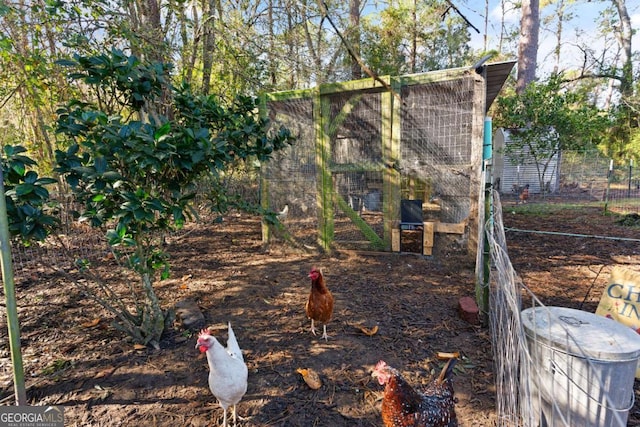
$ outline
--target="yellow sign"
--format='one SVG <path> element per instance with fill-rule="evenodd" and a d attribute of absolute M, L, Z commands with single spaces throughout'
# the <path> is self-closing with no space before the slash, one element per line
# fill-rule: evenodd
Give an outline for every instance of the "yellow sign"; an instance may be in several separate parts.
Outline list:
<path fill-rule="evenodd" d="M 616 266 L 612 270 L 610 278 L 601 298 L 598 306 L 596 310 L 596 314 L 610 318 L 622 324 L 628 326 L 640 334 L 640 273 L 636 272 Z M 636 378 L 640 378 L 640 366 L 636 372 Z"/>

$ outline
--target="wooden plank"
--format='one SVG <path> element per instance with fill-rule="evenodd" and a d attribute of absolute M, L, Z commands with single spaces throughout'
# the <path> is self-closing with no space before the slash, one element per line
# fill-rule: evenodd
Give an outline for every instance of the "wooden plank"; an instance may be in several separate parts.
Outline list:
<path fill-rule="evenodd" d="M 391 243 L 392 251 L 395 252 L 400 252 L 400 230 L 397 228 L 391 230 Z"/>
<path fill-rule="evenodd" d="M 378 91 L 384 91 L 387 89 L 383 84 L 376 80 L 371 78 L 364 78 L 364 79 L 342 82 L 326 83 L 319 86 L 319 90 L 322 95 L 330 95 L 336 93 L 342 93 L 352 91 L 369 91 L 373 90 Z M 388 76 L 377 76 L 383 81 L 388 84 L 390 84 L 391 77 L 387 75 Z"/>
<path fill-rule="evenodd" d="M 356 107 L 361 100 L 363 96 L 362 94 L 358 94 L 350 97 L 337 114 L 330 121 L 330 115 L 325 118 L 327 124 L 326 131 L 330 138 L 332 138 L 337 134 L 337 130 L 342 126 L 347 118 Z M 330 98 L 326 96 L 322 98 L 327 101 L 325 102 L 330 102 Z M 329 114 L 329 111 L 326 112 Z"/>
<path fill-rule="evenodd" d="M 333 189 L 332 184 L 331 172 L 328 167 L 330 160 L 330 150 L 331 136 L 327 132 L 329 126 L 326 122 L 330 116 L 329 97 L 322 97 L 318 94 L 314 99 L 313 107 L 314 109 L 314 122 L 316 134 L 316 179 L 318 211 L 319 241 L 319 245 L 329 254 L 334 236 L 334 223 L 332 197 L 331 197 Z"/>
<path fill-rule="evenodd" d="M 357 172 L 365 172 L 369 171 L 380 172 L 384 172 L 387 168 L 387 166 L 381 162 L 360 162 L 358 163 L 344 163 L 336 164 L 334 163 L 330 165 L 331 171 L 334 173 Z"/>
<path fill-rule="evenodd" d="M 260 204 L 263 209 L 269 209 L 269 183 L 266 177 L 266 167 L 260 167 Z M 259 97 L 260 102 L 259 105 L 259 111 L 262 118 L 267 118 L 269 111 L 266 103 L 267 95 L 264 94 Z M 263 220 L 261 223 L 262 241 L 263 245 L 269 243 L 270 235 L 270 226 Z"/>
<path fill-rule="evenodd" d="M 432 255 L 432 251 L 434 244 L 434 231 L 435 227 L 433 226 L 437 223 L 431 222 L 424 222 L 423 229 L 423 255 Z"/>
<path fill-rule="evenodd" d="M 348 217 L 358 228 L 368 240 L 369 243 L 373 245 L 373 247 L 381 250 L 385 248 L 384 242 L 369 225 L 359 216 L 358 212 L 354 211 L 347 203 L 340 194 L 334 192 L 334 196 L 337 207 L 343 211 Z"/>
<path fill-rule="evenodd" d="M 318 88 L 312 88 L 310 89 L 304 89 L 290 90 L 277 92 L 273 92 L 264 94 L 267 101 L 284 101 L 296 99 L 309 99 L 315 97 L 318 93 Z"/>
<path fill-rule="evenodd" d="M 261 198 L 261 207 L 265 209 L 269 208 L 268 204 L 269 196 L 269 182 L 265 176 L 264 168 L 261 168 L 260 178 L 261 184 L 260 188 Z M 262 237 L 262 243 L 265 244 L 269 243 L 270 240 L 271 228 L 264 219 L 261 223 Z"/>
<path fill-rule="evenodd" d="M 400 218 L 400 180 L 401 176 L 398 169 L 400 156 L 401 118 L 401 110 L 402 106 L 390 92 L 382 92 L 381 97 L 381 112 L 382 162 L 391 167 L 386 167 L 383 173 L 383 202 L 384 224 L 384 238 L 388 245 L 390 239 L 393 247 L 394 232 L 398 229 L 398 222 Z M 400 93 L 401 87 L 398 79 L 392 78 L 390 83 L 395 93 Z M 398 237 L 398 247 L 396 251 L 400 251 L 399 234 Z"/>
<path fill-rule="evenodd" d="M 443 81 L 456 80 L 475 71 L 471 70 L 468 66 L 459 68 L 432 71 L 424 73 L 406 75 L 399 77 L 403 86 L 406 85 L 426 84 Z"/>
<path fill-rule="evenodd" d="M 440 233 L 457 234 L 464 234 L 466 225 L 466 222 L 456 223 L 447 223 L 435 222 L 435 231 Z"/>

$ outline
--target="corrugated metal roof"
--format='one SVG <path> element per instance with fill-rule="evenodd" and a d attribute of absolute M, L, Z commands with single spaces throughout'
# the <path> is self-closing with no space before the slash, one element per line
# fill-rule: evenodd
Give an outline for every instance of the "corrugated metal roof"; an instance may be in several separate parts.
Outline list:
<path fill-rule="evenodd" d="M 479 74 L 485 73 L 486 85 L 486 98 L 485 113 L 488 111 L 497 96 L 498 95 L 517 61 L 514 60 L 510 61 L 498 62 L 496 63 L 482 64 L 482 61 L 474 67 Z"/>

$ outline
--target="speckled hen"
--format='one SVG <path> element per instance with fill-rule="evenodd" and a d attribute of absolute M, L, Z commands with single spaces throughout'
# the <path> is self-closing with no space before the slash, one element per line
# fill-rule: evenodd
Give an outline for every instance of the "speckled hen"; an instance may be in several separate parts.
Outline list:
<path fill-rule="evenodd" d="M 457 427 L 458 425 L 455 409 L 456 401 L 452 384 L 453 368 L 457 359 L 449 359 L 438 378 L 427 385 L 423 391 L 419 392 L 409 385 L 399 372 L 381 360 L 376 366 L 373 372 L 373 376 L 378 378 L 379 383 L 385 386 L 382 405 L 382 417 L 385 427 Z"/>

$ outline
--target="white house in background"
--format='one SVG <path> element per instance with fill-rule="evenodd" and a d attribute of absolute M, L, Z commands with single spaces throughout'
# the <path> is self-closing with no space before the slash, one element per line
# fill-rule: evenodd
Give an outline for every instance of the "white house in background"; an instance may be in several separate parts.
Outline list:
<path fill-rule="evenodd" d="M 509 157 L 505 152 L 505 147 L 511 143 L 511 132 L 507 129 L 499 128 L 494 132 L 493 139 L 493 165 L 492 170 L 493 182 L 499 192 L 504 193 L 512 192 L 515 186 L 522 187 L 528 183 L 530 193 L 541 193 L 538 171 L 534 158 L 525 154 L 528 152 L 528 147 L 524 147 L 517 155 Z M 559 180 L 560 174 L 560 156 L 557 152 L 551 159 L 544 174 L 544 184 L 547 188 L 547 192 L 556 192 L 560 184 Z M 544 165 L 548 159 L 540 160 L 540 170 L 544 170 Z M 519 160 L 515 161 L 511 158 L 523 159 L 525 160 L 518 164 Z M 524 156 L 519 155 L 524 152 Z"/>

